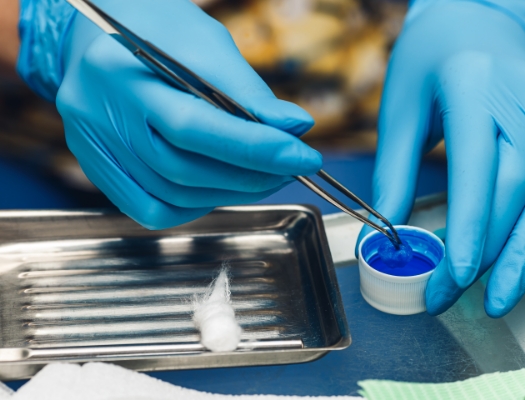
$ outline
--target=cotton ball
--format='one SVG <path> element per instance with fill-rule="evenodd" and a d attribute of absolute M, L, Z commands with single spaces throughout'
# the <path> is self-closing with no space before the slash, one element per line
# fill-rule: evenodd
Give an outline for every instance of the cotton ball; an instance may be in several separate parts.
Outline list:
<path fill-rule="evenodd" d="M 215 281 L 211 284 L 202 298 L 198 299 L 194 302 L 194 314 L 193 319 L 196 326 L 200 331 L 201 335 L 201 342 L 205 347 L 213 352 L 226 352 L 235 350 L 240 342 L 241 329 L 235 318 L 235 314 L 230 299 L 229 281 L 227 268 L 223 268 Z"/>
<path fill-rule="evenodd" d="M 232 351 L 236 349 L 240 340 L 241 329 L 237 323 L 231 306 L 227 304 L 213 303 L 209 303 L 199 309 L 194 316 L 195 322 L 199 321 L 198 325 L 201 333 L 201 343 L 208 349 L 214 352 L 223 352 Z"/>

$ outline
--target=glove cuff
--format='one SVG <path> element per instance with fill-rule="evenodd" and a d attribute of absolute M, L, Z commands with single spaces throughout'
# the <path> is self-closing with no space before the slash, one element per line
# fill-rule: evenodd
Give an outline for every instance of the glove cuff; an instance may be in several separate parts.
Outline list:
<path fill-rule="evenodd" d="M 20 19 L 19 24 L 20 48 L 17 66 L 17 72 L 33 91 L 48 100 L 54 102 L 59 86 L 63 79 L 62 62 L 62 51 L 65 34 L 68 30 L 75 13 L 73 8 L 64 0 L 20 0 Z"/>

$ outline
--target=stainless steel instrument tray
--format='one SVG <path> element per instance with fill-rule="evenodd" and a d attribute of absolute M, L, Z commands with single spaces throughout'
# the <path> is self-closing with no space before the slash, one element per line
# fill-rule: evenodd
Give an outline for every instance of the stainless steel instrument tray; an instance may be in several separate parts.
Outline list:
<path fill-rule="evenodd" d="M 1 211 L 0 219 L 0 380 L 6 380 L 30 377 L 50 361 L 74 362 L 107 361 L 141 371 L 293 363 L 315 360 L 331 350 L 344 349 L 351 342 L 321 216 L 315 208 L 296 205 L 279 206 L 250 206 L 222 208 L 196 221 L 165 231 L 148 231 L 119 213 L 111 211 Z M 203 292 L 224 262 L 230 263 L 232 276 L 232 299 L 237 317 L 244 331 L 240 348 L 230 353 L 212 353 L 204 350 L 191 320 L 191 296 Z"/>

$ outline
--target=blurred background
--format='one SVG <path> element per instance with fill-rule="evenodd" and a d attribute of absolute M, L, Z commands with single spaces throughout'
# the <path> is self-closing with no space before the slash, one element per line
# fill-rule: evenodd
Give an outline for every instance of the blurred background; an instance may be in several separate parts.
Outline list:
<path fill-rule="evenodd" d="M 324 154 L 326 169 L 367 201 L 371 200 L 371 180 L 376 142 L 376 123 L 385 72 L 390 50 L 401 29 L 407 6 L 406 1 L 377 0 L 194 0 L 227 27 L 244 57 L 261 75 L 278 97 L 296 103 L 307 110 L 315 119 L 316 125 L 303 139 Z M 110 206 L 109 202 L 86 178 L 65 144 L 61 120 L 54 106 L 38 98 L 20 82 L 0 77 L 0 208 L 61 208 Z M 420 179 L 419 195 L 446 190 L 446 167 L 444 147 L 440 144 L 425 160 Z M 294 184 L 264 202 L 270 203 L 293 202 L 318 204 L 324 212 L 333 212 L 332 208 L 321 203 L 307 191 Z"/>

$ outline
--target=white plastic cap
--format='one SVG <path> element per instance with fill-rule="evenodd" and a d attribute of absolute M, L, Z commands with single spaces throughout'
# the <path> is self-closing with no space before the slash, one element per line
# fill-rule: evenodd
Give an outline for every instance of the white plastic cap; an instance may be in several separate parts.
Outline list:
<path fill-rule="evenodd" d="M 377 235 L 382 235 L 382 233 L 375 231 L 367 235 L 360 244 L 358 252 L 359 258 L 358 262 L 360 275 L 360 287 L 363 297 L 370 305 L 379 310 L 387 313 L 399 315 L 410 315 L 426 311 L 425 298 L 425 292 L 428 280 L 433 272 L 432 270 L 422 274 L 413 276 L 394 276 L 379 271 L 373 268 L 366 262 L 377 253 L 377 247 L 365 245 Z M 420 228 L 405 226 L 394 226 L 402 238 L 410 244 L 410 239 L 413 234 L 420 239 L 416 248 L 418 252 L 426 256 L 436 265 L 444 261 L 445 248 L 443 243 L 435 234 Z M 363 255 L 363 249 L 367 253 Z"/>

